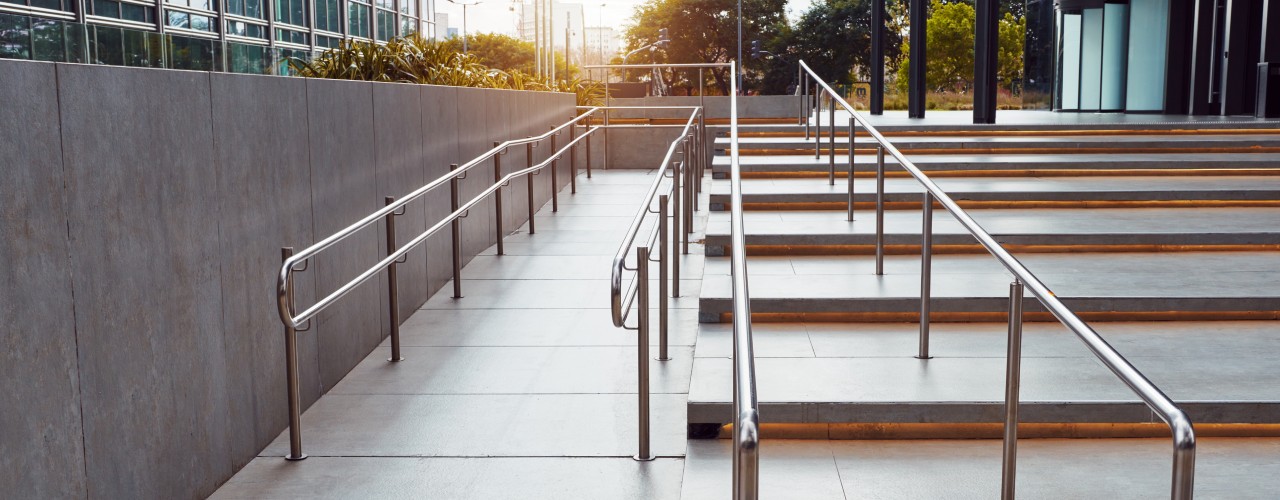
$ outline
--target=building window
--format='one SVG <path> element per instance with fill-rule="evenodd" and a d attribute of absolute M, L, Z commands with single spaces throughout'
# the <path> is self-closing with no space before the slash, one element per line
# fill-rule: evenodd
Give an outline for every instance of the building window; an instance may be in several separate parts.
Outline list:
<path fill-rule="evenodd" d="M 382 41 L 387 41 L 396 36 L 397 23 L 393 0 L 376 0 L 376 18 L 377 40 Z"/>
<path fill-rule="evenodd" d="M 306 4 L 305 0 L 275 0 L 275 22 L 282 23 L 304 28 L 308 26 L 308 22 L 306 18 Z"/>
<path fill-rule="evenodd" d="M 418 20 L 407 16 L 402 16 L 401 21 L 400 36 L 407 36 L 417 32 Z"/>
<path fill-rule="evenodd" d="M 348 18 L 349 24 L 348 35 L 353 37 L 370 38 L 370 28 L 371 6 L 367 3 L 354 0 L 349 0 L 348 5 Z"/>
<path fill-rule="evenodd" d="M 171 27 L 194 30 L 199 31 L 214 32 L 216 25 L 214 18 L 210 17 L 186 12 L 169 10 L 167 13 L 167 25 Z"/>
<path fill-rule="evenodd" d="M 145 23 L 149 24 L 154 23 L 154 8 L 150 6 L 126 3 L 110 0 L 93 0 L 89 6 L 92 15 Z"/>
<path fill-rule="evenodd" d="M 227 0 L 227 14 L 258 19 L 265 19 L 264 11 L 263 7 L 262 0 Z"/>
<path fill-rule="evenodd" d="M 336 33 L 342 33 L 341 20 L 340 4 L 338 0 L 317 0 L 315 4 L 316 14 L 316 29 Z"/>
<path fill-rule="evenodd" d="M 73 12 L 73 3 L 69 0 L 0 0 L 0 3 L 6 3 L 60 11 Z"/>
<path fill-rule="evenodd" d="M 336 37 L 316 35 L 315 46 L 318 48 L 334 48 L 338 46 L 342 40 L 340 37 Z"/>
<path fill-rule="evenodd" d="M 226 30 L 227 34 L 237 36 L 253 38 L 266 39 L 266 26 L 238 21 L 228 20 L 226 23 Z"/>

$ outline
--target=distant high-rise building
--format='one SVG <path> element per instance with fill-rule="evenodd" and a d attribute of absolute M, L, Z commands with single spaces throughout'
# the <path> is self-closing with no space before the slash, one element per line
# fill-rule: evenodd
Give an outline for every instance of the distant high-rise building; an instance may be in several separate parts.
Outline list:
<path fill-rule="evenodd" d="M 450 36 L 449 23 L 450 18 L 448 14 L 443 12 L 435 12 L 435 23 L 438 28 L 435 34 L 434 39 L 443 41 Z"/>
<path fill-rule="evenodd" d="M 611 27 L 587 27 L 585 31 L 586 35 L 587 59 L 591 64 L 607 64 L 617 53 L 618 48 L 617 43 L 617 32 Z"/>
<path fill-rule="evenodd" d="M 534 0 L 521 3 L 517 11 L 517 38 L 530 42 L 535 42 L 535 35 L 540 33 L 543 28 L 550 24 L 549 33 L 543 34 L 543 40 L 549 40 L 553 49 L 562 54 L 565 49 L 566 21 L 570 30 L 569 39 L 569 48 L 575 65 L 579 63 L 583 51 L 584 33 L 584 12 L 583 5 L 579 3 L 563 3 L 552 0 Z M 542 25 L 535 24 L 535 16 L 542 17 Z M 549 5 L 551 9 L 545 9 Z"/>

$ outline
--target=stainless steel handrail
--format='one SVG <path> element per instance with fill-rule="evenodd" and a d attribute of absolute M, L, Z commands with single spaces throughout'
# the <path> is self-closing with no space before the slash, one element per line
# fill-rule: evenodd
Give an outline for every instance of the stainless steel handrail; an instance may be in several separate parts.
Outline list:
<path fill-rule="evenodd" d="M 1015 276 L 1016 282 L 1029 288 L 1048 311 L 1082 340 L 1088 348 L 1154 412 L 1170 427 L 1174 448 L 1171 498 L 1178 500 L 1190 500 L 1193 494 L 1195 443 L 1194 429 L 1189 418 L 1175 403 L 1111 346 L 1093 329 L 1060 301 L 1048 287 L 1007 251 L 944 191 L 907 158 L 870 123 L 801 60 L 798 64 L 832 100 L 848 111 L 856 122 L 915 179 L 926 189 L 925 212 L 931 211 L 930 197 L 952 214 L 961 225 L 1008 270 Z M 1007 491 L 1012 495 L 1013 473 L 1004 478 Z M 854 129 L 849 129 L 850 141 L 850 164 L 852 164 Z M 927 346 L 927 328 L 922 333 L 922 342 Z M 1018 376 L 1006 382 L 1016 386 Z M 833 137 L 835 132 L 835 124 L 833 119 L 830 124 Z M 1016 399 L 1011 410 L 1016 417 Z M 927 324 L 928 318 L 922 317 L 922 324 Z M 820 113 L 817 117 L 820 135 Z M 1006 421 L 1006 437 L 1010 430 Z M 1006 450 L 1011 449 L 1006 441 Z"/>
<path fill-rule="evenodd" d="M 610 293 L 611 311 L 614 327 L 637 330 L 637 345 L 638 451 L 634 458 L 643 461 L 655 459 L 650 449 L 649 360 L 649 268 L 655 248 L 659 267 L 659 361 L 668 361 L 669 299 L 669 282 L 674 288 L 670 297 L 679 297 L 679 258 L 675 246 L 683 239 L 683 253 L 688 254 L 689 224 L 685 223 L 694 206 L 693 199 L 697 194 L 692 175 L 700 175 L 705 157 L 702 136 L 705 132 L 702 107 L 693 107 L 680 134 L 672 141 L 654 174 L 654 178 L 624 236 L 611 265 Z M 640 246 L 636 242 L 647 215 L 652 213 L 658 216 L 656 228 Z M 674 223 L 673 237 L 668 238 L 668 205 L 675 207 L 671 218 Z M 638 319 L 634 328 L 625 325 L 635 303 Z M 634 246 L 637 266 L 631 268 L 626 266 L 626 258 Z M 623 283 L 625 271 L 635 271 L 635 276 L 623 291 Z M 673 168 L 670 184 L 666 184 L 666 173 Z M 652 209 L 656 195 L 658 210 Z M 674 276 L 668 276 L 672 266 L 675 270 Z M 682 156 L 676 161 L 677 150 Z"/>
<path fill-rule="evenodd" d="M 449 173 L 415 190 L 399 200 L 387 197 L 385 207 L 295 254 L 291 246 L 282 249 L 282 261 L 277 284 L 277 309 L 286 333 L 287 380 L 289 396 L 290 448 L 289 461 L 306 459 L 301 447 L 299 382 L 296 334 L 309 328 L 310 322 L 315 316 L 354 289 L 384 270 L 389 272 L 392 358 L 388 361 L 400 361 L 399 350 L 395 270 L 395 265 L 404 261 L 408 253 L 448 225 L 453 226 L 454 297 L 460 297 L 460 239 L 458 233 L 460 219 L 467 216 L 469 210 L 496 193 L 496 201 L 501 202 L 501 189 L 520 176 L 527 176 L 530 234 L 534 231 L 533 175 L 550 166 L 552 170 L 552 202 L 554 206 L 559 185 L 555 185 L 556 162 L 570 153 L 571 183 L 576 188 L 577 169 L 571 153 L 579 143 L 586 141 L 588 177 L 591 171 L 590 136 L 606 126 L 582 124 L 587 130 L 579 136 L 575 134 L 576 126 L 592 114 L 607 109 L 603 107 L 593 107 L 541 135 L 505 141 L 462 166 L 452 165 Z M 385 219 L 387 224 L 387 256 L 300 313 L 295 313 L 293 299 L 293 273 L 303 271 L 309 266 L 308 262 L 321 252 L 380 219 Z M 407 204 L 446 183 L 450 184 L 452 212 L 402 246 L 395 248 L 394 217 L 402 215 Z M 457 182 L 466 177 L 467 171 L 490 159 L 494 160 L 494 183 L 464 204 L 459 204 Z M 509 148 L 524 144 L 529 154 L 526 168 L 501 175 L 500 155 Z M 543 162 L 534 164 L 532 150 L 534 144 L 549 138 L 553 150 Z M 556 150 L 556 136 L 567 130 L 571 139 Z M 498 254 L 502 254 L 502 235 L 499 229 Z M 500 208 L 496 220 L 501 222 Z"/>
<path fill-rule="evenodd" d="M 733 437 L 733 495 L 736 500 L 755 500 L 758 496 L 759 472 L 759 412 L 756 388 L 747 264 L 745 256 L 745 235 L 739 154 L 738 132 L 737 79 L 731 80 L 730 132 L 731 234 L 731 268 L 733 311 L 733 402 L 734 414 Z"/>

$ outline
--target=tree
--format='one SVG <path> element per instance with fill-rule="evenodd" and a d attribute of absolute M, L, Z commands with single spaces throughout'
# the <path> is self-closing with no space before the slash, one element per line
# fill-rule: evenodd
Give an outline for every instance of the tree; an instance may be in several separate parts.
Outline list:
<path fill-rule="evenodd" d="M 665 49 L 652 52 L 654 63 L 719 63 L 737 59 L 738 42 L 737 33 L 737 0 L 650 0 L 637 8 L 633 17 L 635 24 L 626 31 L 627 52 L 657 41 L 658 29 L 668 28 L 671 41 Z M 774 40 L 786 25 L 784 9 L 786 0 L 742 0 L 743 44 L 749 44 L 751 40 Z M 724 95 L 728 93 L 730 73 L 725 69 L 714 69 L 705 73 Z M 670 80 L 668 85 L 685 85 L 697 87 L 696 72 L 664 72 Z M 745 67 L 749 69 L 767 69 L 769 62 L 747 61 Z M 636 55 L 628 63 L 649 62 L 646 56 Z M 745 58 L 749 48 L 743 47 Z M 638 76 L 641 72 L 632 72 L 631 76 Z"/>
<path fill-rule="evenodd" d="M 468 53 L 475 57 L 480 64 L 505 71 L 516 70 L 527 73 L 533 73 L 535 69 L 535 48 L 533 43 L 520 40 L 507 35 L 490 33 L 468 34 L 467 46 Z M 445 47 L 455 52 L 463 52 L 463 40 L 458 37 L 450 37 L 444 41 Z"/>
<path fill-rule="evenodd" d="M 973 84 L 976 14 L 971 0 L 949 1 L 933 0 L 930 6 L 930 13 L 926 31 L 928 67 L 926 77 L 926 88 L 931 91 L 968 91 Z M 1010 10 L 998 21 L 997 50 L 997 81 L 1000 86 L 1012 90 L 1019 89 L 1022 75 L 1025 18 L 1017 17 Z M 898 71 L 898 91 L 906 91 L 908 84 L 907 73 L 909 61 L 905 55 L 910 53 L 907 42 L 902 49 L 903 58 Z"/>
<path fill-rule="evenodd" d="M 827 0 L 822 3 L 813 4 L 803 15 L 792 32 L 790 52 L 807 63 L 824 80 L 831 83 L 853 83 L 853 69 L 860 69 L 858 77 L 863 78 L 869 76 L 871 44 L 871 0 Z M 902 10 L 904 2 L 888 0 L 886 7 L 886 19 L 885 38 L 883 45 L 887 62 L 891 66 L 899 60 L 901 51 L 905 50 L 902 41 L 902 17 L 893 14 Z"/>

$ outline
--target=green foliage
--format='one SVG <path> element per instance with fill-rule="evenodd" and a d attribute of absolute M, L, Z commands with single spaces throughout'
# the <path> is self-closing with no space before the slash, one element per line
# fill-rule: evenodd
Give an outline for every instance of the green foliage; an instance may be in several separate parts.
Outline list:
<path fill-rule="evenodd" d="M 347 40 L 309 61 L 290 59 L 289 66 L 298 76 L 320 78 L 386 82 L 396 82 L 503 89 L 566 92 L 576 93 L 578 106 L 598 105 L 603 99 L 603 86 L 599 83 L 578 79 L 552 80 L 532 75 L 517 68 L 506 71 L 489 67 L 482 63 L 475 53 L 465 54 L 453 50 L 450 43 L 421 38 L 416 33 L 405 37 L 394 39 L 383 45 Z"/>
<path fill-rule="evenodd" d="M 804 60 L 826 81 L 833 84 L 851 84 L 856 79 L 869 78 L 871 42 L 871 0 L 827 0 L 821 3 L 815 3 L 800 19 L 788 40 L 789 52 Z M 905 12 L 905 2 L 888 0 L 886 7 L 886 22 L 884 48 L 887 62 L 891 63 L 899 59 L 902 49 L 902 16 L 894 16 L 895 12 Z M 857 76 L 852 71 L 856 67 L 863 70 Z"/>
<path fill-rule="evenodd" d="M 943 92 L 948 91 L 967 92 L 973 84 L 976 13 L 970 2 L 933 0 L 926 30 L 928 67 L 926 77 L 926 88 L 930 91 Z M 1026 22 L 1025 18 L 1017 17 L 1011 12 L 1006 12 L 998 22 L 997 73 L 998 85 L 1009 90 L 1016 90 L 1020 86 L 1023 69 L 1023 49 Z M 902 46 L 902 61 L 898 67 L 897 85 L 899 92 L 906 93 L 908 84 L 909 41 Z"/>
<path fill-rule="evenodd" d="M 635 24 L 626 31 L 627 44 L 624 53 L 646 45 L 656 40 L 659 28 L 668 28 L 671 40 L 669 46 L 662 50 L 638 53 L 628 60 L 629 63 L 702 63 L 725 62 L 737 59 L 738 42 L 737 33 L 737 0 L 651 0 L 637 7 L 634 17 Z M 773 41 L 786 26 L 785 0 L 742 0 L 743 37 L 744 45 L 749 45 L 751 40 Z M 714 69 L 704 73 L 724 95 L 728 93 L 730 75 L 726 69 Z M 696 72 L 681 74 L 682 82 L 670 71 L 663 73 L 669 86 L 697 87 Z M 757 61 L 747 61 L 746 69 L 765 69 L 769 63 Z M 642 73 L 630 71 L 630 76 L 635 77 Z M 744 46 L 744 52 L 749 50 L 749 46 Z"/>

